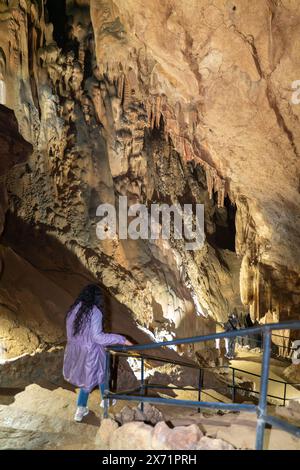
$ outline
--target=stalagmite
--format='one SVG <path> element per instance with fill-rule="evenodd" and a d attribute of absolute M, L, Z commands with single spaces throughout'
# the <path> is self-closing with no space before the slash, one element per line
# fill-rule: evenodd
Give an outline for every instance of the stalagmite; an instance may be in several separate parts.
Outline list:
<path fill-rule="evenodd" d="M 250 255 L 245 254 L 242 260 L 240 271 L 240 290 L 241 300 L 244 305 L 248 305 L 252 303 L 254 299 L 253 282 L 254 282 L 253 275 L 253 268 L 251 265 Z"/>

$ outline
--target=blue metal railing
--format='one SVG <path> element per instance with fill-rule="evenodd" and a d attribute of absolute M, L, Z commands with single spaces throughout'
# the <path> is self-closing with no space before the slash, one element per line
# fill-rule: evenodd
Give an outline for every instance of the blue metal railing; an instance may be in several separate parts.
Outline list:
<path fill-rule="evenodd" d="M 184 338 L 156 343 L 149 343 L 141 345 L 127 346 L 115 346 L 106 348 L 105 392 L 104 401 L 104 417 L 108 417 L 108 408 L 109 398 L 113 398 L 121 400 L 138 401 L 142 404 L 146 402 L 156 404 L 203 408 L 238 411 L 245 410 L 257 413 L 256 443 L 254 447 L 258 450 L 263 450 L 264 434 L 266 424 L 278 427 L 300 438 L 300 428 L 285 422 L 272 416 L 267 415 L 267 392 L 269 376 L 269 370 L 271 346 L 271 335 L 273 330 L 295 330 L 300 329 L 300 321 L 288 321 L 274 324 L 270 324 L 220 333 Z M 158 397 L 148 397 L 144 395 L 145 388 L 144 375 L 144 358 L 140 357 L 141 361 L 141 387 L 138 389 L 140 392 L 138 396 L 128 394 L 137 390 L 129 391 L 126 393 L 110 393 L 110 372 L 111 354 L 122 353 L 129 351 L 141 351 L 157 349 L 162 347 L 175 345 L 196 343 L 218 339 L 227 338 L 233 338 L 237 336 L 248 336 L 259 332 L 263 333 L 263 352 L 260 387 L 260 394 L 258 406 L 254 404 L 232 403 L 210 402 L 201 401 L 198 394 L 198 401 L 174 399 Z M 189 367 L 194 367 L 189 363 L 184 363 L 184 361 L 173 361 L 166 358 L 166 362 L 178 364 Z M 233 373 L 233 393 L 232 397 L 234 402 L 235 396 L 234 373 Z M 152 357 L 153 360 L 161 360 L 158 358 Z"/>

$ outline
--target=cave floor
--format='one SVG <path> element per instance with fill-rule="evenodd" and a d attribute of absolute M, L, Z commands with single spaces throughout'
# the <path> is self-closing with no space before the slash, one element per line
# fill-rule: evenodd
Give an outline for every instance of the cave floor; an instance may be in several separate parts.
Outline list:
<path fill-rule="evenodd" d="M 80 424 L 73 421 L 77 392 L 59 387 L 53 390 L 32 383 L 23 391 L 15 395 L 13 403 L 0 405 L 0 449 L 69 449 L 80 450 L 92 449 L 104 450 L 106 446 L 102 448 L 94 444 L 97 431 L 102 418 L 103 411 L 99 406 L 99 394 L 98 389 L 91 393 L 89 403 L 90 413 Z M 208 436 L 222 439 L 241 449 L 254 449 L 256 422 L 256 414 L 245 412 L 227 412 L 223 413 L 202 409 L 200 413 L 194 409 L 187 409 L 171 406 L 158 406 L 166 421 L 172 426 L 195 424 Z M 265 446 L 269 449 L 289 449 L 300 450 L 300 440 L 293 437 L 287 433 L 276 429 L 267 429 Z M 132 402 L 118 401 L 115 407 L 110 409 L 110 413 L 119 413 L 124 406 L 134 406 Z M 177 396 L 181 398 L 191 398 L 192 391 L 177 391 Z M 276 407 L 271 405 L 271 412 L 276 413 Z"/>
<path fill-rule="evenodd" d="M 237 351 L 236 358 L 230 361 L 230 365 L 235 368 L 242 370 L 246 372 L 236 372 L 236 376 L 244 380 L 248 380 L 254 383 L 254 391 L 260 391 L 260 379 L 261 378 L 250 374 L 255 374 L 260 375 L 261 371 L 262 354 L 260 351 L 252 350 L 247 351 L 243 348 L 238 348 Z M 275 380 L 287 383 L 283 373 L 287 365 L 286 361 L 278 359 L 270 358 L 270 369 L 269 378 Z M 279 398 L 269 398 L 269 402 L 276 404 L 283 404 L 284 392 L 285 383 L 278 383 L 270 380 L 268 386 L 268 394 Z M 292 385 L 286 385 L 286 399 L 291 400 L 291 399 L 300 400 L 300 390 Z"/>
<path fill-rule="evenodd" d="M 73 418 L 76 405 L 76 392 L 66 382 L 62 381 L 57 385 L 49 383 L 32 384 L 23 389 L 1 389 L 0 398 L 0 449 L 101 449 L 94 444 L 96 435 L 103 415 L 103 409 L 99 407 L 100 397 L 98 389 L 92 392 L 89 399 L 90 414 L 80 424 L 74 422 Z M 237 448 L 244 449 L 254 449 L 256 422 L 256 415 L 248 412 L 221 412 L 202 408 L 201 412 L 195 409 L 172 406 L 158 406 L 166 421 L 172 426 L 195 424 L 208 436 L 225 440 Z M 253 390 L 259 390 L 260 378 L 252 376 L 246 372 L 260 373 L 262 353 L 258 350 L 248 350 L 239 346 L 236 351 L 236 358 L 229 364 L 244 371 L 236 373 L 236 377 L 256 383 Z M 300 440 L 293 437 L 287 433 L 276 429 L 267 429 L 265 446 L 269 449 L 300 449 Z M 207 401 L 216 401 L 231 402 L 230 398 L 213 389 L 213 381 L 208 383 L 202 392 L 201 399 Z M 277 380 L 284 380 L 283 372 L 287 363 L 278 359 L 271 358 L 270 365 L 270 377 Z M 282 405 L 282 400 L 276 400 L 270 407 L 270 413 L 290 418 L 288 408 L 274 405 Z M 198 400 L 198 392 L 186 390 L 176 390 L 173 394 L 173 398 L 190 399 Z M 273 395 L 283 396 L 283 385 L 275 382 L 270 382 L 268 392 Z M 124 406 L 134 407 L 134 402 L 118 401 L 115 407 L 110 409 L 110 413 L 119 413 Z M 287 397 L 300 399 L 300 391 L 293 387 L 287 385 Z M 159 396 L 169 396 L 160 392 Z"/>

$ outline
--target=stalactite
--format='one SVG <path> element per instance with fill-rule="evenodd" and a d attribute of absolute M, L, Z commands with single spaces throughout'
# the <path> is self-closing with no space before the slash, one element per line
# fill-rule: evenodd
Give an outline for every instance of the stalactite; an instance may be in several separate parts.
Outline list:
<path fill-rule="evenodd" d="M 5 105 L 6 103 L 6 85 L 4 81 L 5 80 L 0 79 L 0 104 Z"/>
<path fill-rule="evenodd" d="M 118 78 L 118 81 L 117 94 L 120 99 L 123 100 L 124 90 L 125 76 L 123 72 Z"/>
<path fill-rule="evenodd" d="M 260 316 L 260 273 L 259 266 L 255 266 L 254 270 L 253 289 L 253 301 L 251 305 L 253 306 L 252 311 L 253 316 L 253 320 L 259 320 Z"/>
<path fill-rule="evenodd" d="M 82 40 L 79 45 L 78 57 L 78 61 L 81 65 L 83 69 L 84 68 L 85 58 L 85 52 L 86 48 L 84 43 Z"/>
<path fill-rule="evenodd" d="M 131 92 L 130 85 L 126 76 L 125 75 L 124 82 L 124 86 L 123 103 L 123 109 L 126 111 L 131 101 Z"/>
<path fill-rule="evenodd" d="M 261 280 L 261 276 L 259 264 L 256 269 L 256 292 L 257 300 L 256 298 L 257 310 L 257 320 L 261 319 L 260 318 L 261 310 L 260 310 L 261 292 L 261 284 L 260 286 Z"/>
<path fill-rule="evenodd" d="M 151 117 L 150 128 L 153 129 L 154 129 L 155 121 L 155 105 L 152 104 Z"/>

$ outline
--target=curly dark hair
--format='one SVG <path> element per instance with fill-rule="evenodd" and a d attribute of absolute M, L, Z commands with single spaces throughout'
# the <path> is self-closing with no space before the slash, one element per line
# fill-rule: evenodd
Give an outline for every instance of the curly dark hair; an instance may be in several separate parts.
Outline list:
<path fill-rule="evenodd" d="M 103 295 L 99 286 L 95 284 L 90 284 L 84 287 L 75 301 L 71 306 L 67 313 L 67 317 L 70 313 L 78 303 L 82 303 L 75 317 L 73 324 L 73 335 L 75 336 L 79 334 L 86 326 L 90 322 L 91 318 L 92 310 L 93 306 L 96 306 L 102 310 L 103 310 Z"/>

